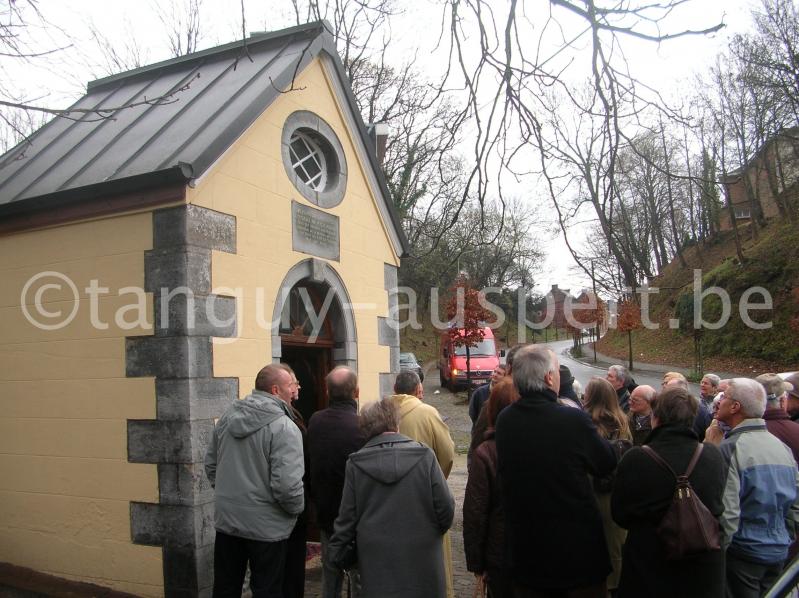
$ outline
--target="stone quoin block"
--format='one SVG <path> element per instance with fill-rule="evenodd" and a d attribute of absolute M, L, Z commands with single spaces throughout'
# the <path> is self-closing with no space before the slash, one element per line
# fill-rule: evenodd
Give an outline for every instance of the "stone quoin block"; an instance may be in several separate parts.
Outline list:
<path fill-rule="evenodd" d="M 209 337 L 130 337 L 126 339 L 126 375 L 130 377 L 151 376 L 163 378 L 210 378 L 212 374 L 212 346 Z"/>
<path fill-rule="evenodd" d="M 203 463 L 178 463 L 174 464 L 162 463 L 158 465 L 159 495 L 161 504 L 180 505 L 196 505 L 214 501 L 213 489 L 205 473 Z"/>
<path fill-rule="evenodd" d="M 239 382 L 237 378 L 191 378 L 187 379 L 156 379 L 157 419 L 162 420 L 179 420 L 186 421 L 191 420 L 214 419 L 219 418 L 231 403 L 239 395 Z"/>
<path fill-rule="evenodd" d="M 213 520 L 213 502 L 192 506 L 144 503 L 132 502 L 130 506 L 131 516 L 131 536 L 134 543 L 180 549 L 195 548 L 212 544 L 215 536 Z"/>
<path fill-rule="evenodd" d="M 136 463 L 202 463 L 213 431 L 214 424 L 213 420 L 179 421 L 137 420 L 128 420 L 128 461 Z"/>
<path fill-rule="evenodd" d="M 186 292 L 176 293 L 172 295 L 158 291 L 154 296 L 154 327 L 156 336 L 198 336 L 235 337 L 237 332 L 236 298 L 214 295 L 197 295 Z"/>
<path fill-rule="evenodd" d="M 165 595 L 171 598 L 201 598 L 205 596 L 210 597 L 212 592 L 213 576 L 213 544 L 196 548 L 165 548 L 163 552 L 163 561 L 164 570 L 172 572 L 165 581 Z"/>
<path fill-rule="evenodd" d="M 177 249 L 156 249 L 145 252 L 145 291 L 156 293 L 182 288 L 189 289 L 196 294 L 207 295 L 211 293 L 211 250 L 189 248 Z"/>
<path fill-rule="evenodd" d="M 390 373 L 379 373 L 379 387 L 380 397 L 384 398 L 388 396 L 393 395 L 393 389 L 394 381 L 397 375 Z"/>
<path fill-rule="evenodd" d="M 153 218 L 153 245 L 154 249 L 193 247 L 236 253 L 236 220 L 234 216 L 190 204 L 156 211 Z"/>
<path fill-rule="evenodd" d="M 399 332 L 397 327 L 395 321 L 389 318 L 378 316 L 378 343 L 382 346 L 399 347 Z"/>

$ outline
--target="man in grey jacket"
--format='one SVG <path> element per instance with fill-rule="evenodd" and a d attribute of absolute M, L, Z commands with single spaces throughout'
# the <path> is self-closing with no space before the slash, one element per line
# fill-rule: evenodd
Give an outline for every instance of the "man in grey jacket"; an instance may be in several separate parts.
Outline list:
<path fill-rule="evenodd" d="M 286 544 L 299 514 L 304 508 L 303 481 L 304 466 L 302 440 L 298 429 L 291 419 L 289 407 L 293 390 L 291 374 L 277 365 L 269 364 L 258 373 L 254 391 L 241 401 L 235 401 L 218 422 L 205 458 L 205 470 L 216 494 L 215 517 L 216 537 L 214 555 L 214 598 L 240 596 L 246 568 L 249 562 L 251 573 L 250 584 L 254 598 L 281 598 Z"/>

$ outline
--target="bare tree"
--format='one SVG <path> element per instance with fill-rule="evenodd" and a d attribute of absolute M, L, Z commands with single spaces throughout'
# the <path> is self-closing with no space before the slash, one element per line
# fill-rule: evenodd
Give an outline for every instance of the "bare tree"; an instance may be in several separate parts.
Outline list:
<path fill-rule="evenodd" d="M 580 193 L 578 202 L 587 202 L 593 207 L 611 253 L 631 287 L 637 282 L 630 254 L 612 235 L 617 153 L 625 140 L 622 130 L 625 121 L 633 119 L 644 106 L 666 109 L 658 95 L 638 83 L 627 67 L 622 49 L 626 37 L 661 43 L 684 36 L 718 31 L 720 24 L 695 29 L 668 31 L 668 17 L 682 0 L 659 3 L 600 3 L 593 0 L 551 0 L 535 22 L 529 18 L 526 5 L 515 0 L 501 7 L 483 0 L 448 0 L 447 34 L 453 64 L 445 81 L 463 86 L 468 97 L 463 107 L 460 121 L 471 120 L 477 129 L 472 149 L 473 167 L 462 196 L 464 203 L 470 197 L 486 198 L 495 188 L 502 188 L 501 175 L 496 175 L 490 166 L 495 160 L 511 167 L 514 159 L 530 144 L 541 154 L 541 164 L 564 234 L 568 237 L 569 208 L 564 203 L 565 188 L 556 189 L 565 178 L 584 176 L 583 185 L 572 185 Z M 592 120 L 588 146 L 564 157 L 561 144 L 554 142 L 544 121 L 552 105 L 541 100 L 551 96 L 553 88 L 560 90 L 560 102 L 568 102 L 577 120 Z M 572 93 L 575 79 L 589 79 L 592 89 L 591 95 Z M 584 44 L 588 46 L 588 60 L 579 60 L 573 52 L 563 53 Z M 566 28 L 567 14 L 577 18 L 583 27 Z M 567 174 L 559 170 L 566 160 L 577 170 Z M 560 41 L 548 55 L 544 53 L 557 35 Z M 478 58 L 471 59 L 474 43 L 479 44 Z M 577 150 L 575 139 L 559 139 Z M 591 275 L 587 264 L 579 264 L 586 275 Z M 569 244 L 573 256 L 579 260 L 578 252 Z"/>
<path fill-rule="evenodd" d="M 154 12 L 158 17 L 164 27 L 170 51 L 173 57 L 177 57 L 196 52 L 199 48 L 203 35 L 201 15 L 202 0 L 172 0 L 168 2 L 153 2 L 152 7 Z"/>

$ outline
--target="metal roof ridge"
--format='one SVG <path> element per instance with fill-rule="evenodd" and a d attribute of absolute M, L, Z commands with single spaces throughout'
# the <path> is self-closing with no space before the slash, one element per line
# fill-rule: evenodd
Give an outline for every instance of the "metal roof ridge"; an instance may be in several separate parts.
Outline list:
<path fill-rule="evenodd" d="M 250 37 L 178 57 L 173 58 L 102 78 L 87 82 L 87 92 L 96 90 L 105 86 L 124 79 L 131 78 L 154 71 L 193 61 L 197 59 L 238 49 L 247 46 L 264 43 L 285 37 L 300 34 L 308 35 L 313 34 L 319 35 L 331 30 L 330 24 L 324 20 L 302 24 L 288 28 L 255 35 Z"/>

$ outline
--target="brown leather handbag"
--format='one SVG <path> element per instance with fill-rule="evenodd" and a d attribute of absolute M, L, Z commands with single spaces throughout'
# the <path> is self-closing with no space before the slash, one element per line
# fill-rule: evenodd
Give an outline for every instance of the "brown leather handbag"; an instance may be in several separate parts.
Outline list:
<path fill-rule="evenodd" d="M 672 502 L 657 528 L 657 532 L 667 559 L 676 560 L 691 555 L 704 553 L 720 549 L 720 529 L 718 521 L 702 502 L 692 487 L 689 478 L 703 450 L 703 444 L 699 443 L 684 474 L 678 476 L 666 461 L 648 445 L 642 445 L 642 449 L 660 465 L 671 473 L 676 478 L 676 485 Z"/>

